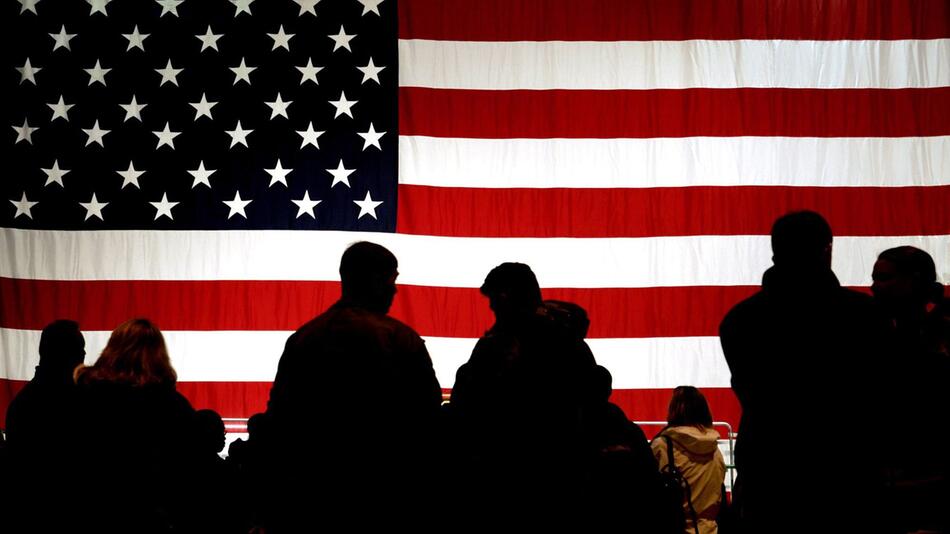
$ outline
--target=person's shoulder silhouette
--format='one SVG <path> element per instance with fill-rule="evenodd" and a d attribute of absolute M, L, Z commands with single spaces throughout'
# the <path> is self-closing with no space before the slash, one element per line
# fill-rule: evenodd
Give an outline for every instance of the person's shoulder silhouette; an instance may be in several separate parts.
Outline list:
<path fill-rule="evenodd" d="M 435 377 L 430 358 L 421 337 L 407 325 L 387 315 L 397 291 L 395 281 L 398 275 L 398 264 L 394 255 L 384 247 L 370 242 L 357 242 L 345 250 L 340 263 L 342 297 L 326 311 L 303 326 L 289 338 L 279 364 L 267 412 L 281 425 L 284 415 L 305 407 L 311 414 L 338 415 L 352 407 L 355 416 L 381 396 L 393 393 L 389 401 L 415 403 L 410 409 L 437 412 L 441 397 L 441 390 Z M 357 394 L 359 389 L 371 392 L 368 397 Z M 332 399 L 332 407 L 325 402 Z"/>

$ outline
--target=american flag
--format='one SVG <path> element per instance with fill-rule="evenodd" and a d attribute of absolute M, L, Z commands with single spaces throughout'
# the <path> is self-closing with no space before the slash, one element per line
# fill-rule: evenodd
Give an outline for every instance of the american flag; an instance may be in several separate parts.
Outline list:
<path fill-rule="evenodd" d="M 477 288 L 493 265 L 519 260 L 533 266 L 548 298 L 576 301 L 591 314 L 590 346 L 614 377 L 615 399 L 633 419 L 663 420 L 671 388 L 684 383 L 703 387 L 717 419 L 737 423 L 738 409 L 716 335 L 718 322 L 731 305 L 753 293 L 770 261 L 768 227 L 788 209 L 816 209 L 827 216 L 836 232 L 834 269 L 845 286 L 867 287 L 876 254 L 899 243 L 917 245 L 934 255 L 943 281 L 950 275 L 950 3 L 945 0 L 886 1 L 844 0 L 481 0 L 18 0 L 4 3 L 3 206 L 0 210 L 0 411 L 33 371 L 40 328 L 57 317 L 76 318 L 86 330 L 88 361 L 94 360 L 113 327 L 131 316 L 151 317 L 164 330 L 183 391 L 196 405 L 238 418 L 263 410 L 283 343 L 290 331 L 326 308 L 339 295 L 337 261 L 347 244 L 364 238 L 387 246 L 400 258 L 400 285 L 392 313 L 425 336 L 440 382 L 446 388 L 493 317 Z"/>

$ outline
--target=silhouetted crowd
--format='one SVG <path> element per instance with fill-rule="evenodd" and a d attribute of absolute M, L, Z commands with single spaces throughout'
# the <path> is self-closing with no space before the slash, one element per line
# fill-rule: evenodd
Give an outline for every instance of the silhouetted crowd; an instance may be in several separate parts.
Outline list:
<path fill-rule="evenodd" d="M 425 343 L 411 327 L 387 315 L 396 293 L 397 258 L 385 248 L 365 241 L 351 245 L 340 258 L 341 299 L 288 337 L 265 411 L 248 419 L 248 439 L 233 442 L 224 460 L 225 426 L 217 412 L 195 409 L 176 389 L 176 378 L 161 331 L 149 319 L 132 319 L 117 327 L 93 366 L 83 365 L 85 343 L 77 322 L 59 319 L 42 330 L 36 374 L 8 407 L 5 445 L 0 446 L 0 532 L 265 533 L 333 531 L 622 531 L 651 533 L 882 532 L 949 532 L 948 452 L 950 441 L 950 317 L 932 256 L 908 245 L 883 251 L 874 266 L 872 296 L 841 287 L 831 268 L 832 231 L 820 214 L 805 211 L 782 216 L 772 227 L 773 266 L 764 274 L 761 291 L 735 306 L 722 321 L 719 335 L 742 413 L 735 456 L 738 477 L 729 500 L 723 485 L 726 469 L 708 404 L 698 388 L 682 385 L 673 391 L 665 427 L 650 443 L 642 430 L 611 402 L 611 377 L 584 341 L 590 324 L 586 311 L 575 303 L 544 300 L 536 277 L 527 264 L 503 263 L 490 271 L 480 289 L 496 318 L 457 373 L 449 402 L 445 403 Z"/>

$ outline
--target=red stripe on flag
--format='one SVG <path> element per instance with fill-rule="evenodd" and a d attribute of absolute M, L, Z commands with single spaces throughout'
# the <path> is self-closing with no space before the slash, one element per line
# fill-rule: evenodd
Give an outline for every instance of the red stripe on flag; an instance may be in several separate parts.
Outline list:
<path fill-rule="evenodd" d="M 871 40 L 932 39 L 950 36 L 950 4 L 942 0 L 837 0 L 832 2 L 809 0 L 777 1 L 771 0 L 625 0 L 481 0 L 399 0 L 399 37 L 403 39 L 486 41 L 616 41 L 714 39 Z"/>
<path fill-rule="evenodd" d="M 6 430 L 6 420 L 7 410 L 12 400 L 23 388 L 27 382 L 18 380 L 12 380 L 4 378 L 0 378 L 0 429 Z"/>
<path fill-rule="evenodd" d="M 223 417 L 246 418 L 265 410 L 272 382 L 179 382 L 176 387 L 191 403 L 195 409 L 213 409 Z M 665 420 L 668 403 L 672 393 L 671 389 L 645 389 L 641 390 L 614 390 L 611 401 L 620 406 L 631 420 Z M 707 398 L 715 420 L 719 421 L 726 420 L 737 429 L 740 412 L 738 403 L 730 388 L 701 388 Z M 0 406 L 6 407 L 17 393 L 22 389 L 26 382 L 0 378 Z M 0 428 L 5 428 L 5 410 L 0 410 Z M 649 437 L 651 431 L 646 429 Z"/>
<path fill-rule="evenodd" d="M 788 211 L 808 209 L 823 213 L 838 235 L 860 236 L 940 235 L 950 233 L 950 186 L 924 187 L 795 187 L 761 186 L 601 189 L 479 189 L 400 185 L 397 227 L 399 233 L 464 237 L 634 237 L 704 235 L 767 235 L 774 220 Z"/>
<path fill-rule="evenodd" d="M 248 418 L 253 414 L 265 412 L 273 382 L 178 382 L 177 387 L 178 391 L 187 398 L 195 409 L 213 409 L 225 418 Z"/>
<path fill-rule="evenodd" d="M 0 327 L 39 331 L 52 320 L 63 318 L 79 319 L 84 330 L 109 331 L 130 317 L 146 316 L 167 331 L 295 330 L 333 303 L 339 295 L 339 284 L 331 282 L 211 281 L 54 281 L 0 278 L 0 293 L 8 296 L 0 302 Z M 743 286 L 690 286 L 685 287 L 611 288 L 544 288 L 545 298 L 575 302 L 587 309 L 592 322 L 589 335 L 593 338 L 623 338 L 709 336 L 718 335 L 718 323 L 732 306 L 755 292 L 758 288 Z M 396 318 L 411 319 L 411 326 L 426 336 L 478 338 L 493 324 L 493 317 L 486 300 L 477 289 L 416 286 L 400 286 L 391 313 Z M 21 302 L 31 302 L 30 307 L 22 307 Z"/>
<path fill-rule="evenodd" d="M 776 89 L 769 88 L 645 90 L 463 90 L 402 87 L 399 91 L 399 130 L 402 135 L 475 138 L 634 138 L 712 136 L 873 137 L 933 136 L 950 134 L 950 87 L 919 89 Z"/>

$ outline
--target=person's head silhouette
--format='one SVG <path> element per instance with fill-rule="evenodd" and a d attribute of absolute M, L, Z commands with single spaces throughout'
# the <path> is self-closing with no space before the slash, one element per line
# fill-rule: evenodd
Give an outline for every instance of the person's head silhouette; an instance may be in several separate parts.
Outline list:
<path fill-rule="evenodd" d="M 39 345 L 39 352 L 40 356 L 39 367 L 46 372 L 71 376 L 74 369 L 83 362 L 85 354 L 85 342 L 78 323 L 70 320 L 57 320 L 46 326 L 42 332 Z"/>
<path fill-rule="evenodd" d="M 489 298 L 490 306 L 496 317 L 496 321 L 500 324 L 507 324 L 518 321 L 534 312 L 542 303 L 541 291 L 536 276 L 527 264 L 508 262 L 491 269 L 480 289 L 481 293 Z"/>
<path fill-rule="evenodd" d="M 355 243 L 348 247 L 341 258 L 340 270 L 343 298 L 368 310 L 383 314 L 388 313 L 396 293 L 395 281 L 398 274 L 398 263 L 396 257 L 387 249 L 377 244 L 363 241 Z"/>
<path fill-rule="evenodd" d="M 811 211 L 799 211 L 786 214 L 775 221 L 771 233 L 771 241 L 774 265 L 792 270 L 813 271 L 830 270 L 832 253 L 832 230 L 827 221 L 818 213 Z"/>
<path fill-rule="evenodd" d="M 209 409 L 203 409 L 195 412 L 195 427 L 197 444 L 204 453 L 212 453 L 217 454 L 224 448 L 226 441 L 226 431 L 224 423 L 221 417 L 216 411 Z"/>
<path fill-rule="evenodd" d="M 874 266 L 872 292 L 877 300 L 891 313 L 897 315 L 906 315 L 912 313 L 924 313 L 928 304 L 941 302 L 944 290 L 943 286 L 937 282 L 935 261 L 926 251 L 910 246 L 901 246 L 886 250 L 880 254 Z"/>

